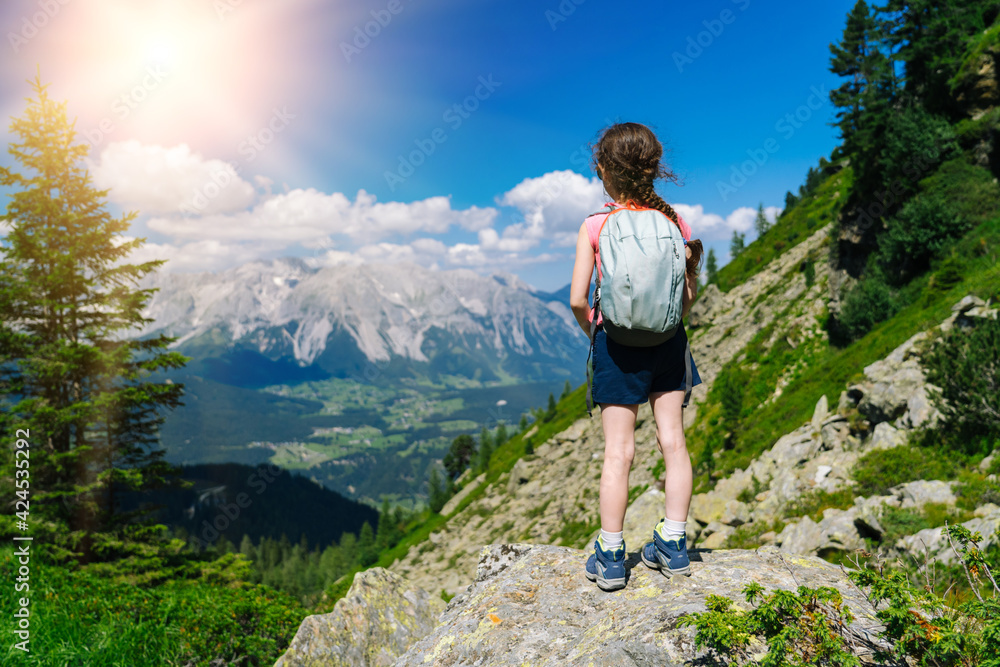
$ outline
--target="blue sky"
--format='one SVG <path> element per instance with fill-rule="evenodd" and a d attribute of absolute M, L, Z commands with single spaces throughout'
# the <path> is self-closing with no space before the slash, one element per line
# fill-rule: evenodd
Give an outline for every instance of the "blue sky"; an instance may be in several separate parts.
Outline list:
<path fill-rule="evenodd" d="M 259 257 L 298 255 L 318 264 L 409 260 L 439 269 L 509 270 L 541 289 L 554 290 L 569 282 L 575 234 L 584 215 L 603 200 L 590 168 L 587 146 L 610 121 L 638 121 L 652 126 L 667 146 L 669 163 L 684 183 L 659 188 L 723 259 L 733 229 L 746 230 L 760 202 L 774 215 L 811 166 L 838 144 L 827 92 L 839 83 L 828 71 L 829 44 L 838 40 L 852 2 L 794 3 L 789 1 L 719 0 L 696 3 L 611 2 L 591 0 L 481 2 L 384 0 L 333 3 L 314 0 L 150 0 L 13 0 L 0 9 L 7 49 L 0 72 L 5 115 L 23 114 L 28 79 L 38 66 L 54 97 L 65 99 L 82 137 L 91 142 L 90 170 L 117 208 L 141 211 L 133 232 L 149 239 L 144 256 L 168 257 L 168 271 L 220 270 Z M 742 167 L 746 182 L 731 178 Z M 719 183 L 739 184 L 722 193 Z"/>

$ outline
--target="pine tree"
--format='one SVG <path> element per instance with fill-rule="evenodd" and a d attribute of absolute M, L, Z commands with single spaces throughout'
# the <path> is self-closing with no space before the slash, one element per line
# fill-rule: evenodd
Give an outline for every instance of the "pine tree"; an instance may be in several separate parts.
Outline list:
<path fill-rule="evenodd" d="M 771 225 L 764 212 L 763 203 L 760 203 L 757 214 L 755 219 L 754 226 L 757 236 L 757 238 L 761 238 L 770 229 Z"/>
<path fill-rule="evenodd" d="M 494 438 L 495 446 L 498 447 L 505 443 L 509 438 L 505 421 L 501 420 L 498 423 Z"/>
<path fill-rule="evenodd" d="M 528 419 L 526 414 L 522 414 L 519 423 L 518 428 L 518 432 L 523 434 L 527 431 L 529 423 Z"/>
<path fill-rule="evenodd" d="M 135 212 L 115 219 L 105 208 L 106 191 L 96 190 L 81 163 L 87 152 L 87 144 L 75 143 L 75 132 L 66 115 L 65 104 L 53 101 L 37 77 L 24 117 L 13 119 L 10 132 L 18 138 L 7 150 L 25 172 L 0 167 L 0 185 L 11 190 L 3 219 L 9 233 L 0 239 L 0 438 L 10 441 L 15 429 L 28 429 L 32 446 L 32 512 L 67 527 L 87 557 L 93 556 L 98 531 L 126 531 L 135 537 L 143 531 L 130 523 L 139 517 L 120 513 L 117 496 L 124 491 L 141 491 L 166 484 L 175 470 L 165 462 L 156 437 L 163 410 L 179 406 L 183 385 L 150 381 L 151 373 L 183 366 L 187 359 L 166 349 L 172 339 L 161 335 L 140 340 L 127 337 L 150 321 L 141 314 L 153 290 L 136 288 L 140 279 L 161 265 L 162 260 L 129 265 L 126 258 L 146 240 L 125 237 Z"/>
<path fill-rule="evenodd" d="M 716 255 L 713 248 L 709 248 L 706 261 L 706 278 L 707 284 L 713 284 L 717 282 L 718 272 L 718 267 Z"/>
<path fill-rule="evenodd" d="M 457 479 L 469 466 L 476 449 L 476 443 L 472 436 L 466 434 L 462 434 L 453 439 L 451 446 L 443 460 L 443 465 L 451 480 Z"/>
<path fill-rule="evenodd" d="M 545 413 L 545 421 L 549 421 L 554 418 L 556 412 L 556 408 L 557 404 L 553 394 L 550 392 L 548 399 L 547 409 Z"/>
<path fill-rule="evenodd" d="M 440 511 L 447 501 L 447 494 L 436 466 L 431 469 L 428 485 L 429 497 L 429 507 L 431 511 L 436 513 Z"/>
<path fill-rule="evenodd" d="M 831 101 L 838 110 L 836 114 L 845 152 L 855 155 L 866 146 L 861 134 L 863 115 L 867 102 L 871 100 L 872 84 L 870 77 L 872 73 L 873 53 L 877 53 L 877 45 L 873 43 L 873 32 L 876 25 L 865 0 L 858 0 L 848 16 L 843 36 L 839 43 L 830 45 L 831 57 L 830 72 L 849 79 L 830 94 Z"/>
<path fill-rule="evenodd" d="M 745 234 L 739 232 L 734 230 L 730 245 L 730 253 L 732 259 L 736 257 L 745 249 Z"/>
<path fill-rule="evenodd" d="M 559 400 L 565 399 L 572 391 L 571 382 L 567 379 L 565 382 L 563 390 Z"/>
<path fill-rule="evenodd" d="M 370 524 L 366 521 L 362 526 L 358 538 L 356 547 L 359 564 L 363 567 L 368 567 L 374 564 L 378 559 L 378 550 L 376 546 L 374 532 Z"/>
<path fill-rule="evenodd" d="M 481 430 L 479 442 L 478 458 L 477 471 L 484 472 L 488 469 L 493 450 L 493 443 L 489 432 L 485 426 Z"/>

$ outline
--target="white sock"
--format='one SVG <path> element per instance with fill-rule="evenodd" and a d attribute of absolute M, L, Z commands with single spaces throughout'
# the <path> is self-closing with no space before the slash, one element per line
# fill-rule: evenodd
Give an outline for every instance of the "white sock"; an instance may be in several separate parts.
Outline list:
<path fill-rule="evenodd" d="M 607 551 L 614 551 L 621 547 L 623 543 L 623 532 L 609 532 L 601 529 L 600 534 L 600 539 L 603 549 Z"/>
<path fill-rule="evenodd" d="M 663 538 L 667 540 L 673 539 L 678 540 L 686 535 L 686 521 L 682 522 L 675 521 L 665 518 L 662 523 L 660 533 Z"/>

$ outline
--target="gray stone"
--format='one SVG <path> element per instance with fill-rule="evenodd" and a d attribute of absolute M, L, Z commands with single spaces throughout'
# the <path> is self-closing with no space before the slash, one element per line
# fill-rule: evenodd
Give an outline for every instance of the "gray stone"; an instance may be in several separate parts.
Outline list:
<path fill-rule="evenodd" d="M 750 508 L 744 503 L 738 500 L 731 500 L 726 503 L 720 522 L 729 526 L 736 527 L 750 522 Z"/>
<path fill-rule="evenodd" d="M 700 537 L 697 547 L 704 549 L 719 549 L 724 547 L 728 539 L 735 531 L 733 527 L 721 524 L 712 524 L 713 531 L 709 535 Z M 705 527 L 707 532 L 709 527 Z"/>
<path fill-rule="evenodd" d="M 872 609 L 839 568 L 816 558 L 787 558 L 770 546 L 756 550 L 693 551 L 692 576 L 667 578 L 630 558 L 627 588 L 609 594 L 600 590 L 581 574 L 588 552 L 552 546 L 532 546 L 503 570 L 475 582 L 468 591 L 450 604 L 435 631 L 411 647 L 397 662 L 398 667 L 436 667 L 520 665 L 561 665 L 574 666 L 592 664 L 679 666 L 696 663 L 705 653 L 694 649 L 694 628 L 680 626 L 677 621 L 688 613 L 705 611 L 705 597 L 712 594 L 739 600 L 747 583 L 757 582 L 767 590 L 796 590 L 798 586 L 830 586 L 838 590 L 856 620 L 850 629 L 854 637 L 873 637 L 879 628 Z M 503 547 L 495 545 L 483 550 L 484 557 Z"/>
<path fill-rule="evenodd" d="M 460 503 L 482 484 L 485 479 L 485 473 L 482 473 L 474 479 L 466 484 L 462 489 L 446 502 L 440 511 L 441 516 L 447 516 L 453 513 L 457 508 Z"/>
<path fill-rule="evenodd" d="M 780 546 L 782 551 L 799 554 L 813 554 L 823 543 L 825 538 L 822 529 L 807 515 L 797 522 L 786 525 L 776 538 L 776 544 Z"/>
<path fill-rule="evenodd" d="M 347 595 L 337 602 L 332 613 L 305 617 L 285 654 L 276 662 L 275 667 L 368 667 L 393 665 L 409 646 L 431 632 L 445 606 L 441 599 L 411 585 L 400 576 L 381 568 L 373 568 L 357 574 Z"/>
<path fill-rule="evenodd" d="M 976 307 L 981 307 L 986 306 L 986 302 L 982 299 L 973 295 L 968 295 L 964 297 L 956 304 L 952 307 L 952 311 L 958 313 L 963 313 Z"/>
<path fill-rule="evenodd" d="M 512 495 L 516 493 L 521 485 L 525 484 L 531 480 L 531 474 L 529 464 L 523 459 L 519 459 L 515 463 L 510 472 L 507 488 L 508 494 Z"/>
<path fill-rule="evenodd" d="M 936 480 L 929 481 L 923 480 L 918 480 L 894 487 L 890 491 L 896 494 L 901 499 L 901 507 L 906 508 L 920 507 L 929 503 L 935 503 L 953 505 L 957 500 L 952 488 L 952 483 Z"/>
<path fill-rule="evenodd" d="M 928 565 L 935 562 L 949 564 L 958 563 L 957 558 L 941 528 L 932 528 L 920 531 L 913 535 L 901 538 L 895 545 L 896 551 L 903 555 L 908 555 L 922 562 L 926 561 Z M 983 539 L 979 544 L 980 549 L 984 551 L 996 542 L 998 537 L 997 531 L 1000 527 L 1000 512 L 995 512 L 975 518 L 961 524 L 973 532 L 979 532 Z"/>
<path fill-rule="evenodd" d="M 907 428 L 914 429 L 936 427 L 941 417 L 940 413 L 932 402 L 928 394 L 928 385 L 920 385 L 906 399 L 907 407 L 902 419 L 902 425 Z"/>
<path fill-rule="evenodd" d="M 829 406 L 827 396 L 824 394 L 817 403 L 815 407 L 811 422 L 813 429 L 819 431 L 824 421 L 829 415 Z"/>
<path fill-rule="evenodd" d="M 885 422 L 881 422 L 875 426 L 872 436 L 864 446 L 865 451 L 876 450 L 882 450 L 894 448 L 906 444 L 907 440 L 905 434 L 901 432 L 893 426 Z"/>
<path fill-rule="evenodd" d="M 986 473 L 990 470 L 997 455 L 1000 450 L 994 450 L 981 461 L 978 467 L 981 473 Z"/>

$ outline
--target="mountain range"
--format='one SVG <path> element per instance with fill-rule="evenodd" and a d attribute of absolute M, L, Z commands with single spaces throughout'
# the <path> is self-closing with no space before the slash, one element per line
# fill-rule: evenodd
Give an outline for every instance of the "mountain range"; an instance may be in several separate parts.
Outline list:
<path fill-rule="evenodd" d="M 267 261 L 256 261 L 219 273 L 180 274 L 161 272 L 150 275 L 144 286 L 157 289 L 144 314 L 153 319 L 142 335 L 162 333 L 177 337 L 176 348 L 194 358 L 189 372 L 235 386 L 256 387 L 332 377 L 353 378 L 366 382 L 420 376 L 438 382 L 454 376 L 486 383 L 506 384 L 582 378 L 587 338 L 577 325 L 565 298 L 566 288 L 552 294 L 538 291 L 511 274 L 481 275 L 471 270 L 431 270 L 412 263 L 345 265 L 316 268 L 295 257 Z"/>

